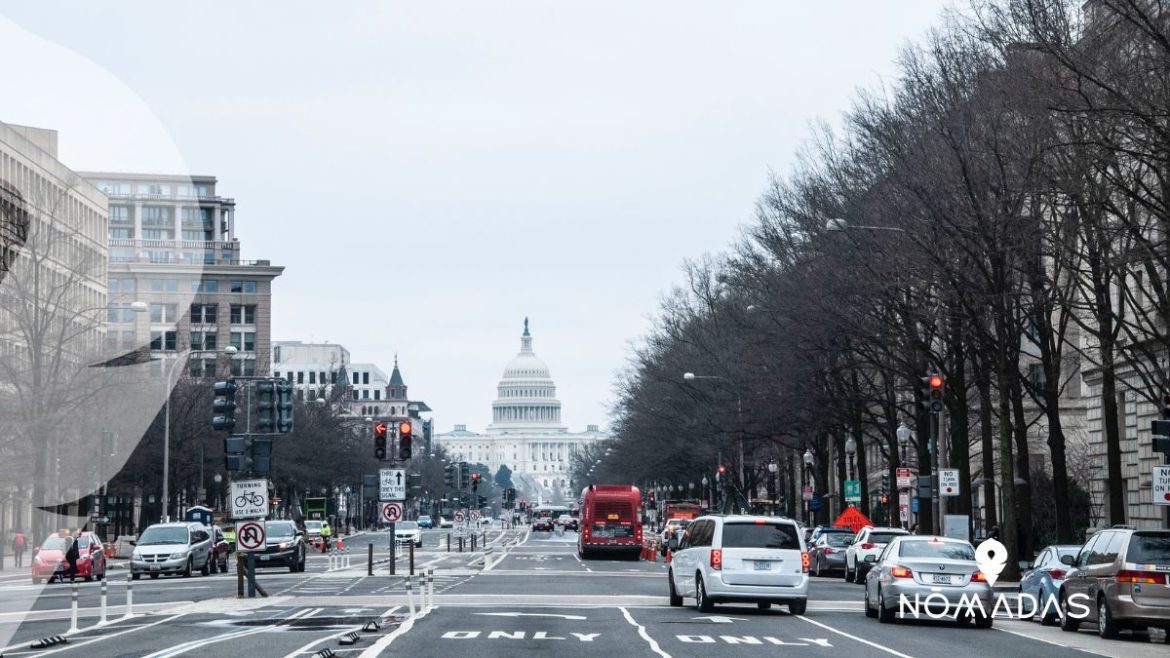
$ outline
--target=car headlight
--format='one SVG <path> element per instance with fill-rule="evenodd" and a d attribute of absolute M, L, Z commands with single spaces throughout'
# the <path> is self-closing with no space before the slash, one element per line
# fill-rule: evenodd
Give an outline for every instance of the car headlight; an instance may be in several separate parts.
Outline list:
<path fill-rule="evenodd" d="M 180 551 L 171 554 L 169 559 L 179 559 L 184 558 L 188 555 L 186 551 Z"/>
<path fill-rule="evenodd" d="M 279 544 L 278 549 L 282 551 L 291 548 L 295 542 L 290 541 L 286 541 Z"/>
<path fill-rule="evenodd" d="M 83 554 L 78 557 L 78 561 L 83 561 L 91 559 L 92 557 L 91 555 L 87 553 L 88 554 Z"/>

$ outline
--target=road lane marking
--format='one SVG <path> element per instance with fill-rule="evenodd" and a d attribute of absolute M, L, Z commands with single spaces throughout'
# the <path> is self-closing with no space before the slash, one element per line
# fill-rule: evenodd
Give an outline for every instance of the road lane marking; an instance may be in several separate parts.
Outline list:
<path fill-rule="evenodd" d="M 311 652 L 313 648 L 322 643 L 330 641 L 341 637 L 351 632 L 348 628 L 339 632 L 327 635 L 324 637 L 314 640 L 291 652 L 285 655 L 284 658 L 294 658 L 299 655 Z M 383 613 L 382 617 L 389 615 L 398 610 L 402 606 L 393 606 Z"/>
<path fill-rule="evenodd" d="M 648 644 L 653 651 L 662 658 L 671 658 L 670 654 L 663 651 L 656 641 L 650 637 L 644 626 L 636 622 L 628 610 L 624 607 L 619 607 L 627 621 L 638 629 L 639 634 Z"/>
<path fill-rule="evenodd" d="M 426 616 L 436 608 L 431 608 L 408 618 L 395 631 L 379 639 L 372 645 L 360 654 L 357 658 L 377 658 L 381 655 L 382 651 L 389 647 L 392 642 L 402 635 L 408 632 L 412 629 L 416 620 Z M 389 612 L 397 608 L 392 608 L 382 615 L 385 616 L 391 613 Z"/>
<path fill-rule="evenodd" d="M 901 658 L 914 658 L 890 648 L 839 630 L 811 619 L 803 615 L 795 615 L 795 617 L 809 623 L 831 632 L 864 644 L 898 657 Z"/>
<path fill-rule="evenodd" d="M 171 621 L 183 616 L 182 613 L 144 624 L 135 624 L 117 632 L 106 635 L 100 635 L 88 640 L 77 641 L 57 649 L 40 652 L 36 655 L 46 655 L 80 647 L 97 642 L 106 640 Z M 18 644 L 0 648 L 0 655 L 10 654 L 22 649 L 27 650 L 29 642 L 25 641 Z M 97 625 L 80 630 L 82 633 L 101 628 Z"/>

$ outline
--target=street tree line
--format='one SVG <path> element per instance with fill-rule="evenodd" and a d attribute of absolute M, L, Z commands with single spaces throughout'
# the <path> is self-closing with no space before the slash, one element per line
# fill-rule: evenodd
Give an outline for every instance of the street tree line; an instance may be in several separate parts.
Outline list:
<path fill-rule="evenodd" d="M 903 48 L 893 84 L 858 94 L 838 129 L 819 128 L 788 174 L 774 177 L 758 199 L 756 216 L 729 251 L 687 263 L 684 283 L 669 293 L 616 385 L 615 442 L 584 481 L 688 482 L 724 463 L 744 491 L 780 486 L 794 515 L 807 468 L 814 486 L 847 480 L 846 440 L 855 437 L 863 512 L 872 513 L 869 475 L 909 465 L 925 476 L 934 470 L 921 378 L 935 372 L 946 380 L 943 443 L 964 484 L 994 479 L 983 486 L 985 528 L 1003 521 L 1002 541 L 1027 558 L 1040 541 L 1071 542 L 1081 537 L 1093 514 L 1087 482 L 1099 470 L 1106 483 L 1102 523 L 1125 523 L 1127 490 L 1121 463 L 1125 395 L 1156 404 L 1166 388 L 1166 355 L 1170 337 L 1166 236 L 1170 198 L 1170 29 L 1167 2 L 1141 0 L 975 0 L 964 11 L 948 12 L 924 38 Z M 1099 426 L 1105 461 L 1094 464 L 1084 445 L 1087 424 Z M 951 513 L 971 514 L 970 495 L 949 499 Z M 1084 421 L 1082 379 L 1100 417 Z M 936 522 L 924 504 L 917 522 L 926 531 Z M 913 431 L 907 446 L 896 439 L 902 422 Z M 897 495 L 890 495 L 885 517 L 896 520 Z"/>

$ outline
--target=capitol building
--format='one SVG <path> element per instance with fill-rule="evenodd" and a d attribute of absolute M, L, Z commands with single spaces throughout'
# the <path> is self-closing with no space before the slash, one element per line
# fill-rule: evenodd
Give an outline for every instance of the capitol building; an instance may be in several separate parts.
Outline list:
<path fill-rule="evenodd" d="M 609 437 L 595 425 L 589 425 L 584 432 L 570 432 L 561 422 L 561 403 L 556 397 L 556 388 L 546 364 L 534 352 L 526 317 L 519 352 L 507 365 L 497 388 L 497 398 L 492 404 L 492 422 L 483 433 L 469 432 L 464 425 L 456 425 L 453 432 L 436 434 L 435 438 L 453 460 L 486 465 L 494 477 L 502 465 L 510 469 L 519 497 L 535 502 L 557 503 L 575 499 L 577 495 L 571 488 L 571 457 L 589 444 Z"/>

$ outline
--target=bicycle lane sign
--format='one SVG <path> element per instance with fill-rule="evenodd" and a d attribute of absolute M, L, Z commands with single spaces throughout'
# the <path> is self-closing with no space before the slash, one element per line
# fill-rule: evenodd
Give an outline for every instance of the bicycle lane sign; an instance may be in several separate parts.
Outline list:
<path fill-rule="evenodd" d="M 235 519 L 266 518 L 269 512 L 268 485 L 267 480 L 259 479 L 257 480 L 244 480 L 231 482 L 229 499 L 231 503 L 231 517 Z"/>

